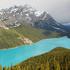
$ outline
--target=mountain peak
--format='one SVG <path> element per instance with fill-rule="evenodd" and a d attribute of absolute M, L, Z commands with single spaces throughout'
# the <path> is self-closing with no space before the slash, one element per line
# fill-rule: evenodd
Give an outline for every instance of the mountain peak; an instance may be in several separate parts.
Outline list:
<path fill-rule="evenodd" d="M 29 5 L 26 4 L 24 6 L 17 6 L 16 5 L 7 9 L 4 9 L 3 11 L 2 10 L 0 11 L 0 20 L 4 21 L 7 24 L 7 26 L 18 26 L 22 24 L 24 24 L 23 22 L 27 22 L 27 23 L 30 23 L 31 25 L 34 25 L 35 22 L 39 20 L 42 20 L 45 21 L 46 23 L 47 21 L 44 20 L 48 20 L 48 23 L 52 23 L 52 22 L 55 23 L 55 22 L 53 22 L 53 20 L 50 20 L 53 19 L 51 16 L 46 12 L 45 11 L 39 11 L 33 8 Z M 51 19 L 50 18 L 51 18 Z M 51 22 L 50 22 L 51 21 Z"/>

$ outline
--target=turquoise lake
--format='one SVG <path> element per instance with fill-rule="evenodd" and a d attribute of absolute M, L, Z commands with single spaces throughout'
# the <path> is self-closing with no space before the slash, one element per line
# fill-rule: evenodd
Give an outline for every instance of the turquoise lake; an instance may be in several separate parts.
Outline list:
<path fill-rule="evenodd" d="M 62 37 L 58 38 L 46 39 L 44 39 L 38 42 L 34 43 L 31 45 L 25 45 L 19 46 L 15 48 L 6 49 L 0 50 L 0 65 L 4 66 L 2 67 L 6 66 L 9 67 L 7 66 L 15 65 L 30 58 L 31 57 L 33 57 L 41 54 L 46 53 L 57 47 L 62 47 L 70 49 L 70 39 L 66 37 Z"/>

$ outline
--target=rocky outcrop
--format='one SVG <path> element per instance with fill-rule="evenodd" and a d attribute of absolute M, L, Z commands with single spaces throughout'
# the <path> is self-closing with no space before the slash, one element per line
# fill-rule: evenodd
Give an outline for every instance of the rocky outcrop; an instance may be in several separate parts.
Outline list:
<path fill-rule="evenodd" d="M 0 28 L 6 29 L 10 29 L 9 28 L 5 26 L 4 22 L 0 21 Z"/>
<path fill-rule="evenodd" d="M 30 39 L 26 38 L 25 38 L 21 40 L 25 43 L 23 44 L 27 44 L 31 45 L 33 43 Z"/>
<path fill-rule="evenodd" d="M 23 36 L 24 37 L 20 37 L 17 39 L 20 39 L 23 43 L 24 44 L 32 45 L 31 44 L 33 43 L 30 39 Z"/>

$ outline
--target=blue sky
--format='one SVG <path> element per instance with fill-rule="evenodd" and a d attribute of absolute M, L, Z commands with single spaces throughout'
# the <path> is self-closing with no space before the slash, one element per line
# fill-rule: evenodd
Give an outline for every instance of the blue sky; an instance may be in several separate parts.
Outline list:
<path fill-rule="evenodd" d="M 7 8 L 14 5 L 21 5 L 28 4 L 35 8 L 35 9 L 44 11 L 44 10 L 48 12 L 50 12 L 48 13 L 52 15 L 52 17 L 54 17 L 57 21 L 62 22 L 70 22 L 70 0 L 0 0 L 0 9 L 5 8 Z"/>

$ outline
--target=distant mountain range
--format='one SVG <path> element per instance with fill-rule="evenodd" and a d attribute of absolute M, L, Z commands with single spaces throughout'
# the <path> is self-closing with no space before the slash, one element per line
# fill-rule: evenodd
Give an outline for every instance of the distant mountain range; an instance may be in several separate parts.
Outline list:
<path fill-rule="evenodd" d="M 47 12 L 43 11 L 39 11 L 33 8 L 28 5 L 23 5 L 25 6 L 15 6 L 5 9 L 0 10 L 0 27 L 2 27 L 6 29 L 13 27 L 16 27 L 22 25 L 30 25 L 30 26 L 42 29 L 45 29 L 46 31 L 46 29 L 50 31 L 54 31 L 62 33 L 64 35 L 68 35 L 69 37 L 70 33 L 69 35 L 70 30 L 70 26 L 69 28 L 68 26 L 63 24 L 63 25 L 54 20 L 52 16 L 51 18 L 51 14 L 50 16 Z"/>

